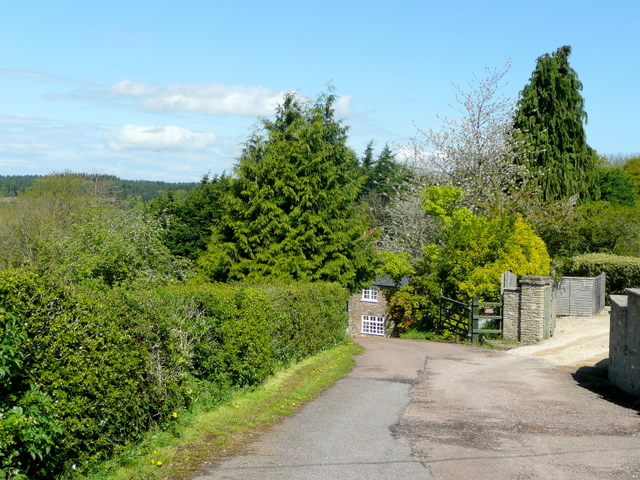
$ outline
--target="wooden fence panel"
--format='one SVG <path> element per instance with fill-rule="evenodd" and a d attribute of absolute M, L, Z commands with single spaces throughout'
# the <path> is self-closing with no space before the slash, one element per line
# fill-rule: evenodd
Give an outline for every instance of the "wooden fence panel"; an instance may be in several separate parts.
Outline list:
<path fill-rule="evenodd" d="M 604 307 L 606 277 L 604 273 L 596 277 L 563 277 L 559 283 L 557 294 L 557 315 L 570 316 L 592 316 L 598 314 Z"/>

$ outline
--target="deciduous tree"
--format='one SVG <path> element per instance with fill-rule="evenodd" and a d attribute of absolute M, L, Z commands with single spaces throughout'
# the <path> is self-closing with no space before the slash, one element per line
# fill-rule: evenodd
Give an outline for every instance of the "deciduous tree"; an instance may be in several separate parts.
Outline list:
<path fill-rule="evenodd" d="M 518 198 L 514 194 L 522 188 L 527 176 L 526 168 L 520 160 L 522 150 L 512 131 L 514 102 L 500 93 L 506 75 L 511 65 L 507 64 L 503 70 L 485 68 L 485 78 L 474 77 L 467 89 L 454 85 L 457 91 L 455 108 L 459 114 L 453 118 L 443 117 L 443 127 L 439 130 L 419 130 L 408 149 L 408 155 L 422 175 L 434 184 L 459 188 L 465 192 L 466 200 L 475 207 L 486 208 L 504 207 Z"/>

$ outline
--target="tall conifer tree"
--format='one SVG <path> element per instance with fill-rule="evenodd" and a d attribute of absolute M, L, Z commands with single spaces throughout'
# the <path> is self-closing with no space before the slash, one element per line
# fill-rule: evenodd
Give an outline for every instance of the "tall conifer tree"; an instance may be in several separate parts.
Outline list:
<path fill-rule="evenodd" d="M 356 154 L 347 146 L 347 128 L 334 118 L 334 95 L 322 95 L 311 106 L 294 94 L 289 94 L 279 108 L 274 121 L 264 120 L 246 143 L 235 171 L 235 180 L 223 199 L 221 219 L 215 227 L 208 249 L 199 262 L 205 272 L 215 280 L 264 279 L 326 280 L 338 282 L 353 290 L 372 280 L 375 268 L 373 238 L 368 232 L 366 217 L 355 211 L 356 199 L 362 186 L 363 178 Z"/>
<path fill-rule="evenodd" d="M 538 58 L 536 66 L 529 81 L 520 94 L 514 121 L 515 130 L 521 134 L 527 153 L 529 169 L 536 175 L 544 200 L 568 198 L 578 194 L 584 199 L 594 199 L 598 197 L 597 187 L 595 180 L 596 154 L 587 144 L 584 124 L 587 120 L 587 115 L 584 109 L 584 100 L 581 95 L 582 85 L 575 70 L 570 67 L 568 59 L 571 52 L 571 46 L 563 46 L 550 55 L 546 54 Z"/>

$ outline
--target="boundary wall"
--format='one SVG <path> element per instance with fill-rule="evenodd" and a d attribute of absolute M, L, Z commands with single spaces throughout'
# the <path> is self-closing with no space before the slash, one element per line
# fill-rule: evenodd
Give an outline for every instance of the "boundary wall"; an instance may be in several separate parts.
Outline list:
<path fill-rule="evenodd" d="M 640 289 L 626 289 L 627 295 L 610 295 L 611 304 L 608 375 L 612 383 L 622 390 L 635 395 L 640 395 Z"/>

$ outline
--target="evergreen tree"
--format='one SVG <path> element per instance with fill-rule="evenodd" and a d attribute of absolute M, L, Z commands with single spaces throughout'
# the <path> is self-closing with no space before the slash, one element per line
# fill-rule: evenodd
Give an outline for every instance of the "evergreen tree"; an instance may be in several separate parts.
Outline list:
<path fill-rule="evenodd" d="M 295 94 L 289 94 L 279 108 L 274 121 L 264 120 L 246 143 L 235 171 L 236 178 L 222 200 L 222 217 L 215 227 L 207 251 L 199 260 L 202 270 L 215 280 L 266 279 L 322 280 L 335 281 L 354 289 L 371 280 L 376 266 L 372 235 L 368 231 L 366 217 L 356 212 L 355 203 L 363 181 L 358 160 L 354 152 L 346 146 L 347 128 L 334 118 L 334 95 L 321 95 L 314 104 L 307 104 Z"/>
<path fill-rule="evenodd" d="M 537 180 L 544 200 L 568 198 L 578 194 L 584 199 L 596 199 L 598 195 L 594 175 L 597 159 L 595 152 L 587 145 L 584 127 L 587 117 L 584 107 L 584 100 L 580 93 L 582 85 L 575 70 L 570 67 L 568 59 L 571 52 L 571 46 L 563 46 L 551 55 L 546 54 L 538 58 L 536 66 L 529 81 L 520 94 L 515 117 L 514 125 L 526 147 L 528 165 L 533 174 L 537 174 Z"/>
<path fill-rule="evenodd" d="M 225 174 L 211 178 L 206 174 L 199 183 L 181 202 L 171 190 L 147 203 L 147 208 L 151 215 L 162 221 L 164 225 L 163 242 L 174 255 L 196 260 L 206 249 L 211 236 L 211 228 L 221 215 L 221 199 L 224 193 L 229 187 L 231 179 Z"/>
<path fill-rule="evenodd" d="M 373 167 L 374 163 L 373 150 L 373 139 L 367 145 L 363 157 L 361 164 L 364 171 L 365 175 L 367 175 Z"/>
<path fill-rule="evenodd" d="M 373 161 L 372 141 L 368 145 L 362 162 L 365 178 L 362 195 L 370 194 L 375 192 L 381 194 L 386 197 L 392 197 L 396 192 L 411 176 L 411 170 L 403 164 L 399 163 L 395 160 L 395 155 L 389 146 L 385 144 L 377 159 Z"/>

